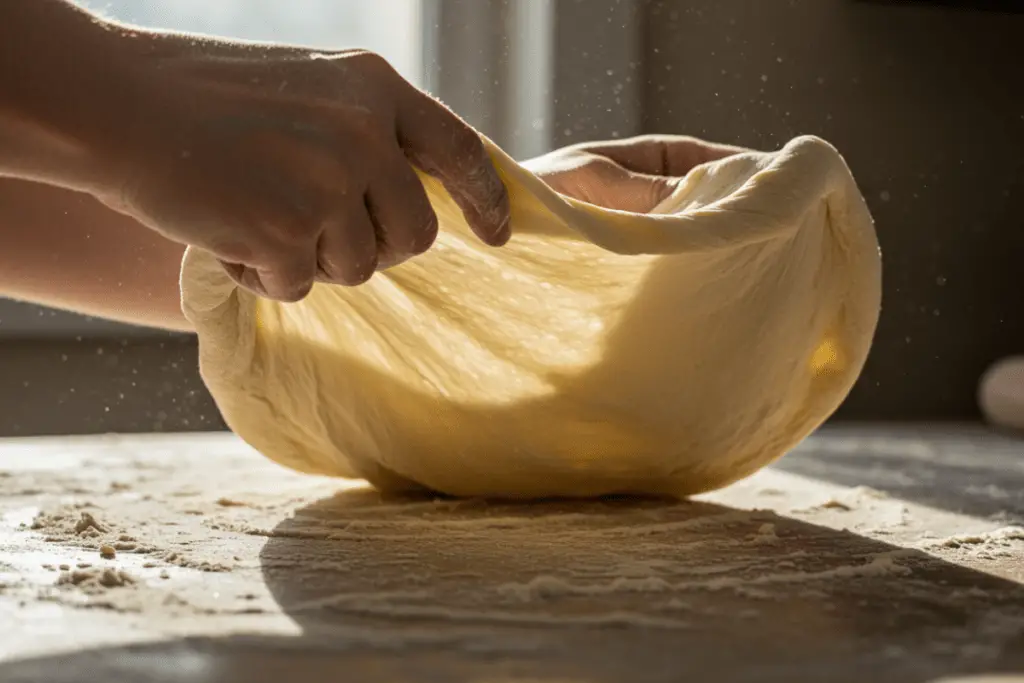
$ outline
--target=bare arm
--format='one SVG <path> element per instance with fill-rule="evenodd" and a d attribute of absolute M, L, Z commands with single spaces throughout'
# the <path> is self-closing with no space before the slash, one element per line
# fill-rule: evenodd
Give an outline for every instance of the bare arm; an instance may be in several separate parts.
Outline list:
<path fill-rule="evenodd" d="M 443 181 L 481 241 L 498 247 L 509 239 L 509 205 L 506 191 L 478 135 L 443 105 L 407 82 L 380 56 L 360 50 L 323 52 L 297 46 L 246 43 L 145 30 L 102 21 L 64 0 L 1 0 L 0 5 L 0 174 L 88 192 L 110 207 L 177 242 L 196 245 L 215 253 L 238 283 L 268 297 L 290 300 L 302 298 L 316 280 L 354 286 L 363 282 L 375 272 L 429 249 L 436 235 L 437 220 L 411 163 Z"/>
<path fill-rule="evenodd" d="M 184 247 L 140 226 L 135 220 L 108 208 L 89 195 L 28 181 L 0 179 L 0 295 L 21 300 L 138 325 L 181 331 L 192 331 L 180 310 L 178 275 Z"/>
<path fill-rule="evenodd" d="M 182 331 L 190 329 L 179 308 L 178 274 L 184 247 L 143 228 L 133 219 L 113 211 L 88 195 L 31 182 L 0 179 L 0 295 L 130 323 Z M 608 208 L 640 212 L 649 211 L 671 193 L 676 184 L 693 166 L 744 150 L 679 136 L 645 136 L 626 140 L 590 143 L 558 150 L 525 164 L 559 192 Z"/>
<path fill-rule="evenodd" d="M 81 190 L 98 190 L 110 180 L 104 167 L 111 123 L 122 118 L 125 82 L 118 72 L 119 35 L 84 11 L 64 0 L 6 0 L 0 4 L 0 175 L 29 179 Z"/>
<path fill-rule="evenodd" d="M 0 295 L 138 325 L 185 331 L 190 329 L 180 310 L 177 278 L 184 247 L 143 226 L 136 220 L 109 208 L 86 192 L 98 193 L 115 180 L 106 173 L 113 141 L 110 134 L 131 110 L 132 93 L 120 73 L 119 43 L 132 39 L 64 0 L 5 0 L 0 3 Z"/>

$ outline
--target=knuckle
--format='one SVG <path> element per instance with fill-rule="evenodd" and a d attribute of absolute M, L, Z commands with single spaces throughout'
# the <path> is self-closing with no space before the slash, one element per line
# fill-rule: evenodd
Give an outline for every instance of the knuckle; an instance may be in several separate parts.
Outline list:
<path fill-rule="evenodd" d="M 396 73 L 395 69 L 387 59 L 378 53 L 368 50 L 358 50 L 350 55 L 350 58 L 356 62 L 364 69 L 371 73 L 380 74 L 386 74 L 390 75 Z"/>

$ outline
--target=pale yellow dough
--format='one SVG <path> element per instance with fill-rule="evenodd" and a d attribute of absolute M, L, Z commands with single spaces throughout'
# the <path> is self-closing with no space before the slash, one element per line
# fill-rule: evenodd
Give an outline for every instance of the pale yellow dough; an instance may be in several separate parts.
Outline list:
<path fill-rule="evenodd" d="M 822 139 L 801 136 L 776 153 L 745 153 L 692 169 L 677 191 L 650 215 L 617 213 L 562 197 L 491 144 L 491 153 L 511 192 L 514 238 L 501 250 L 484 246 L 472 235 L 450 197 L 436 181 L 422 177 L 442 226 L 436 245 L 427 253 L 354 288 L 318 285 L 302 303 L 282 304 L 257 298 L 235 286 L 210 254 L 191 248 L 184 258 L 181 283 L 184 313 L 198 330 L 202 376 L 232 429 L 267 457 L 299 471 L 365 479 L 383 489 L 425 488 L 460 496 L 544 497 L 632 493 L 686 495 L 720 487 L 752 473 L 785 453 L 820 425 L 843 401 L 865 363 L 879 315 L 881 263 L 874 227 L 865 202 L 840 154 Z"/>

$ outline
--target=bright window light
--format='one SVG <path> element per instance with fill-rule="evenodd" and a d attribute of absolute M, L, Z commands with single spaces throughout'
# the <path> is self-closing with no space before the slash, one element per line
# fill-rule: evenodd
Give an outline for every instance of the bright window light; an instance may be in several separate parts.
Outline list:
<path fill-rule="evenodd" d="M 108 17 L 145 27 L 214 35 L 250 40 L 298 44 L 321 49 L 365 48 L 381 54 L 406 78 L 418 86 L 423 84 L 423 41 L 422 0 L 388 0 L 384 3 L 361 0 L 75 0 L 81 5 Z"/>

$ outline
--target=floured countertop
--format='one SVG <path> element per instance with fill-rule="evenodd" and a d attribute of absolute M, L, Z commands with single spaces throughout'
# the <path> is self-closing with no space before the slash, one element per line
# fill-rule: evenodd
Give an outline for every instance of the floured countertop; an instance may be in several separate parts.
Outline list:
<path fill-rule="evenodd" d="M 1024 442 L 975 428 L 828 428 L 777 465 L 730 489 L 689 502 L 613 499 L 584 503 L 498 504 L 472 500 L 386 499 L 354 482 L 310 478 L 280 470 L 226 434 L 0 441 L 0 683 L 294 681 L 525 683 L 690 682 L 923 682 L 981 673 L 1024 671 Z"/>

